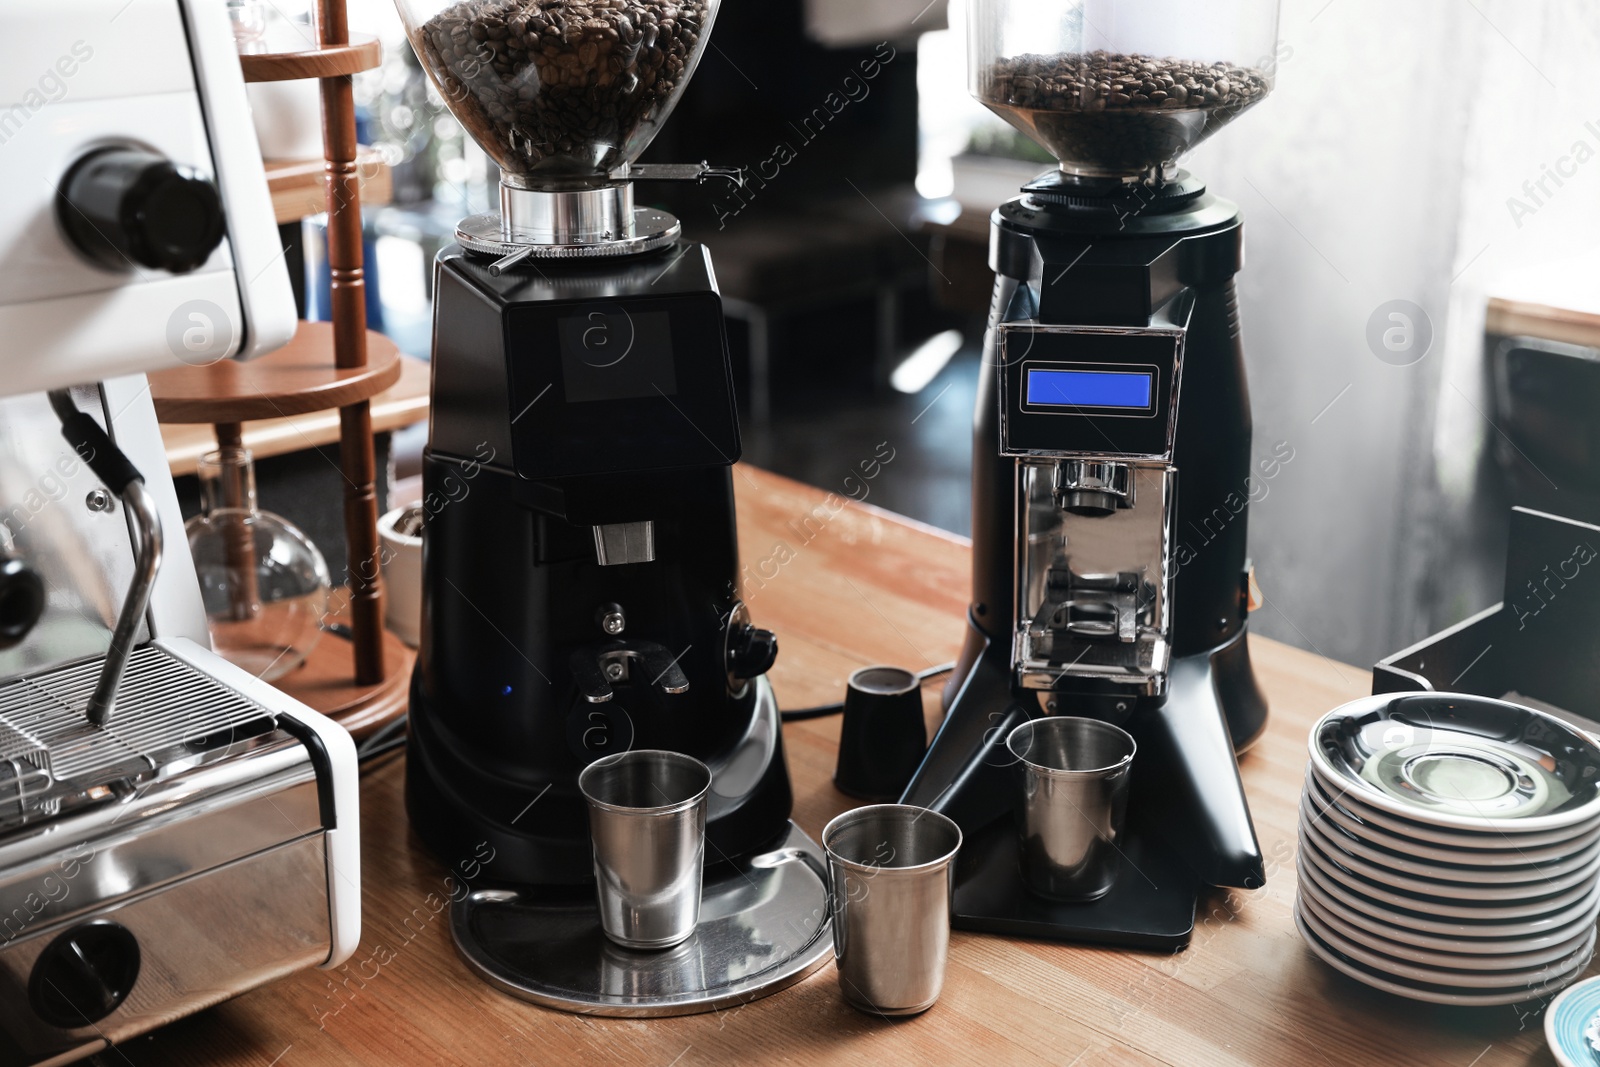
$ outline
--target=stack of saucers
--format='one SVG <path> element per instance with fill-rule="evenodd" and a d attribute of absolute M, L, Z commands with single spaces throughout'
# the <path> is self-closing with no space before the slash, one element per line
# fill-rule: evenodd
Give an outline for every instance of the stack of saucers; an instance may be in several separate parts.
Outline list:
<path fill-rule="evenodd" d="M 1457 1005 L 1511 1004 L 1544 996 L 1578 979 L 1594 953 L 1600 902 L 1600 745 L 1554 716 L 1506 702 L 1461 694 L 1375 695 L 1329 712 L 1313 729 L 1300 817 L 1297 925 L 1313 952 L 1336 969 L 1368 985 L 1416 1000 Z"/>

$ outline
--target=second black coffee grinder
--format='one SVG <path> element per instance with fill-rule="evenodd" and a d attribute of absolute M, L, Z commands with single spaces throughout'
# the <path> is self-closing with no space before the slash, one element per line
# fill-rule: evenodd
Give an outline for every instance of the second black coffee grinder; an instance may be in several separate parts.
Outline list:
<path fill-rule="evenodd" d="M 674 216 L 633 204 L 633 180 L 704 178 L 716 168 L 633 165 L 678 98 L 709 38 L 716 0 L 631 0 L 606 5 L 567 0 L 401 1 L 410 40 L 446 102 L 502 170 L 499 213 L 467 217 L 435 265 L 431 432 L 424 463 L 423 626 L 412 692 L 406 792 L 412 827 L 440 860 L 471 865 L 474 891 L 454 900 L 450 924 L 463 958 L 491 983 L 524 998 L 584 1013 L 644 1015 L 706 1010 L 782 987 L 826 961 L 829 934 L 815 845 L 788 822 L 791 794 L 776 703 L 765 674 L 778 652 L 773 634 L 755 627 L 740 600 L 732 473 L 741 446 L 720 300 L 706 247 L 683 238 Z M 629 749 L 671 749 L 710 766 L 703 920 L 694 938 L 667 952 L 637 953 L 613 946 L 598 930 L 587 810 L 575 779 L 592 760 Z"/>
<path fill-rule="evenodd" d="M 956 894 L 957 923 L 976 929 L 1154 947 L 1187 944 L 1199 886 L 1261 886 L 1265 871 L 1234 756 L 1264 729 L 1267 710 L 1251 669 L 1244 631 L 1252 581 L 1246 557 L 1246 503 L 1252 478 L 1251 421 L 1233 278 L 1242 263 L 1241 213 L 1175 164 L 1181 154 L 1267 95 L 1273 82 L 1277 0 L 1236 0 L 1201 6 L 1143 0 L 973 1 L 969 11 L 973 95 L 1060 160 L 993 214 L 990 264 L 997 276 L 976 406 L 973 484 L 973 590 L 964 652 L 946 692 L 947 718 L 903 800 L 945 811 L 968 834 Z M 1138 743 L 1122 872 L 1110 895 L 1088 904 L 1042 900 L 1021 887 L 1009 814 L 1018 786 L 1004 738 L 1019 721 L 1052 713 L 1109 719 L 1131 731 Z"/>

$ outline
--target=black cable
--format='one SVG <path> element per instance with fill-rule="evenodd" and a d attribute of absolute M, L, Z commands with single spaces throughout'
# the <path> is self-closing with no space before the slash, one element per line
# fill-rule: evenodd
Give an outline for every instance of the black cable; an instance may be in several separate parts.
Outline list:
<path fill-rule="evenodd" d="M 405 744 L 407 739 L 408 714 L 403 714 L 385 725 L 357 745 L 358 762 L 366 763 Z"/>
<path fill-rule="evenodd" d="M 843 702 L 781 711 L 782 722 L 794 722 L 820 718 L 842 713 L 844 706 Z M 932 667 L 915 673 L 919 685 L 953 671 L 956 665 L 954 661 Z"/>
<path fill-rule="evenodd" d="M 408 723 L 408 716 L 402 715 L 362 741 L 357 747 L 358 761 L 364 765 L 404 745 L 407 739 L 406 727 Z M 784 722 L 802 721 L 841 713 L 844 705 L 840 703 L 783 711 L 780 716 Z M 916 673 L 917 681 L 921 684 L 951 672 L 955 666 L 954 661 L 932 667 Z"/>

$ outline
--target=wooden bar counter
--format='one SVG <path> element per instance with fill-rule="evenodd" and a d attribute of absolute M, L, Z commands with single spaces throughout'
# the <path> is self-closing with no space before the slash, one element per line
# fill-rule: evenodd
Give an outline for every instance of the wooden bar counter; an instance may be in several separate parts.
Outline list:
<path fill-rule="evenodd" d="M 1311 722 L 1338 703 L 1369 692 L 1366 672 L 1257 637 L 1252 654 L 1273 713 L 1268 733 L 1243 760 L 1243 774 L 1269 873 L 1264 890 L 1215 892 L 1203 900 L 1193 944 L 1179 955 L 1118 951 L 955 932 L 942 1000 L 925 1015 L 892 1022 L 858 1013 L 842 1003 L 831 963 L 796 987 L 744 1006 L 698 1016 L 648 1020 L 577 1017 L 511 999 L 470 974 L 454 952 L 444 911 L 447 871 L 425 854 L 409 831 L 402 803 L 403 756 L 391 756 L 365 772 L 362 790 L 363 930 L 357 955 L 338 971 L 304 971 L 98 1056 L 102 1064 L 306 1066 L 318 1065 L 597 1064 L 685 1067 L 707 1064 L 1027 1064 L 1314 1065 L 1401 1064 L 1458 1067 L 1551 1063 L 1535 1008 L 1447 1009 L 1412 1003 L 1359 986 L 1315 960 L 1294 929 L 1296 807 Z M 918 669 L 954 658 L 967 600 L 969 549 L 964 541 L 861 504 L 746 467 L 735 469 L 746 596 L 756 622 L 779 633 L 781 651 L 772 677 L 782 706 L 801 707 L 840 699 L 849 671 L 879 661 Z M 838 719 L 791 723 L 784 731 L 796 797 L 794 819 L 815 838 L 830 817 L 854 805 L 831 786 Z M 925 692 L 930 725 L 936 721 L 938 688 Z"/>

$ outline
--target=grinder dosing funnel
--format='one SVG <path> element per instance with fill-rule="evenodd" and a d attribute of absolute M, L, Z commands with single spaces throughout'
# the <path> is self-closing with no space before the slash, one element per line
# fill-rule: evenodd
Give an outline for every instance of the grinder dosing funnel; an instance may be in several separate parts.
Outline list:
<path fill-rule="evenodd" d="M 677 220 L 663 213 L 634 208 L 628 179 L 643 176 L 632 166 L 670 114 L 705 49 L 720 0 L 396 0 L 411 44 L 437 89 L 460 123 L 502 170 L 500 215 L 475 216 L 462 223 L 458 237 L 469 250 L 501 255 L 586 256 L 626 254 L 662 246 L 678 236 Z M 702 179 L 716 168 L 662 167 L 650 177 Z"/>
<path fill-rule="evenodd" d="M 1218 0 L 1202 4 L 1179 0 L 975 0 L 969 6 L 970 90 L 978 100 L 1051 153 L 1068 179 L 1164 182 L 1176 176 L 1176 161 L 1186 152 L 1269 94 L 1275 79 L 1278 0 Z"/>

